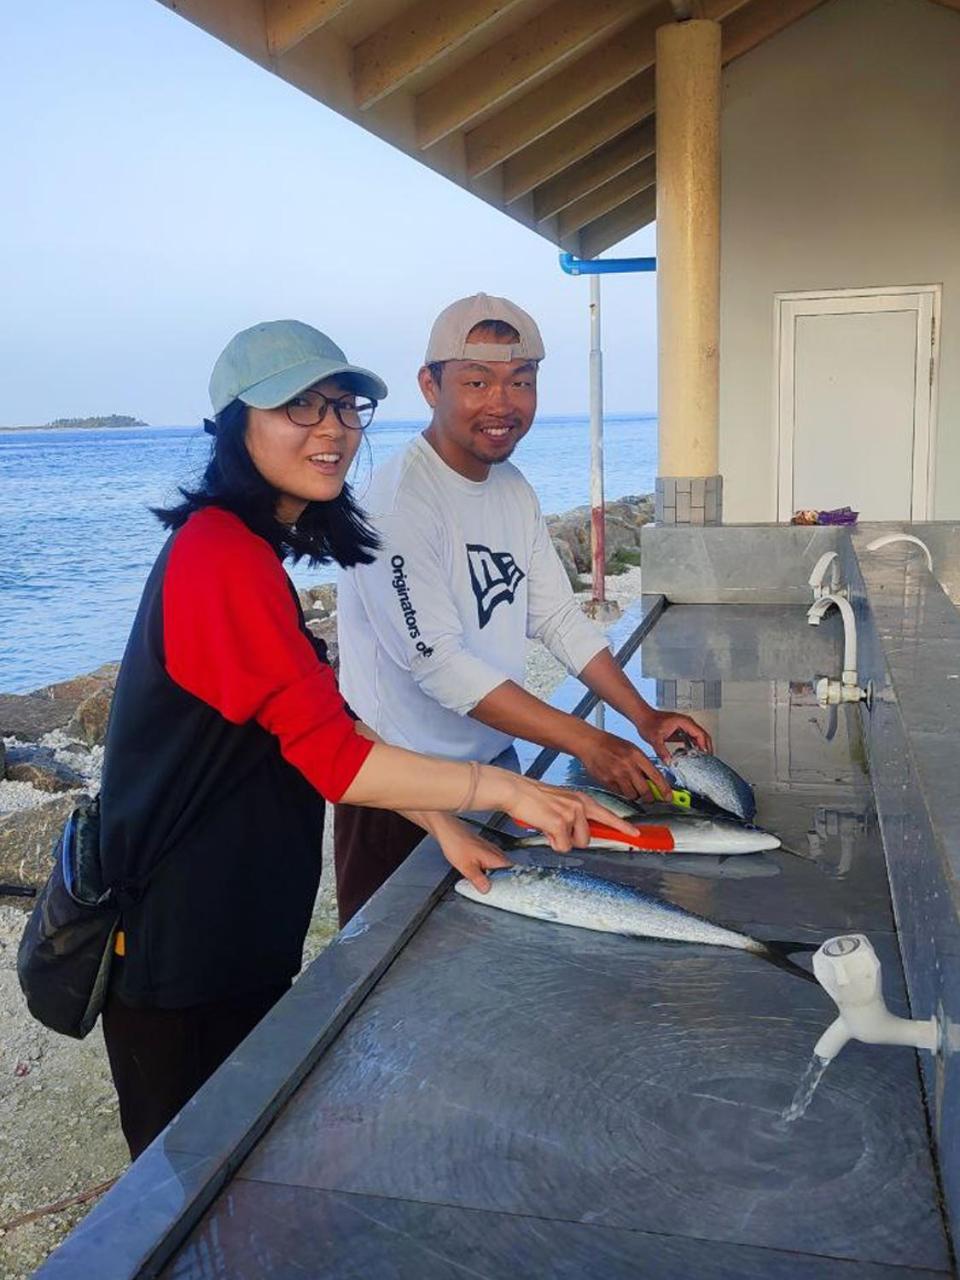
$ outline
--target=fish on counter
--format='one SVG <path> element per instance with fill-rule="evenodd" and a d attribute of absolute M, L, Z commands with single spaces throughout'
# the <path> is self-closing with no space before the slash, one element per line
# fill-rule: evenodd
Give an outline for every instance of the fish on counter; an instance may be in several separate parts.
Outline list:
<path fill-rule="evenodd" d="M 756 802 L 752 787 L 728 765 L 717 757 L 692 747 L 680 747 L 674 751 L 669 762 L 664 767 L 670 778 L 691 793 L 694 805 L 697 797 L 703 797 L 724 811 L 746 822 L 751 822 L 756 814 Z"/>
<path fill-rule="evenodd" d="M 741 855 L 776 850 L 782 845 L 779 838 L 758 828 L 741 825 L 735 822 L 700 817 L 668 818 L 651 819 L 641 816 L 628 818 L 637 827 L 639 839 L 631 839 L 614 829 L 592 825 L 589 849 L 628 852 L 637 849 L 664 853 Z M 510 848 L 540 847 L 545 842 L 542 835 L 515 837 Z"/>
<path fill-rule="evenodd" d="M 525 916 L 594 931 L 690 944 L 712 945 L 750 952 L 809 981 L 816 982 L 816 978 L 789 958 L 791 952 L 816 950 L 815 944 L 763 941 L 724 927 L 634 887 L 574 869 L 513 866 L 489 872 L 490 889 L 483 894 L 464 878 L 454 885 L 457 893 L 473 902 Z"/>
<path fill-rule="evenodd" d="M 536 856 L 536 864 L 560 867 L 583 867 L 590 862 L 601 866 L 606 859 L 620 867 L 628 866 L 632 870 L 685 875 L 708 880 L 744 880 L 758 878 L 774 878 L 782 875 L 782 867 L 761 852 L 748 857 L 725 854 L 695 854 L 675 853 L 666 858 L 660 853 L 631 849 L 629 855 L 613 849 L 592 848 L 588 851 L 577 851 L 571 854 L 555 854 L 547 845 L 538 845 Z M 533 856 L 533 847 L 520 851 L 527 856 Z M 510 850 L 511 856 L 516 856 L 517 850 Z"/>
<path fill-rule="evenodd" d="M 640 830 L 656 828 L 668 831 L 672 844 L 666 851 L 681 853 L 720 854 L 733 855 L 768 851 L 780 848 L 782 843 L 778 837 L 762 829 L 726 816 L 708 817 L 691 812 L 677 812 L 664 803 L 645 808 L 638 803 L 601 788 L 585 787 L 579 789 L 618 816 L 636 825 Z M 630 846 L 618 832 L 606 837 L 593 836 L 589 847 L 626 851 Z M 517 847 L 530 847 L 532 839 L 525 837 Z"/>

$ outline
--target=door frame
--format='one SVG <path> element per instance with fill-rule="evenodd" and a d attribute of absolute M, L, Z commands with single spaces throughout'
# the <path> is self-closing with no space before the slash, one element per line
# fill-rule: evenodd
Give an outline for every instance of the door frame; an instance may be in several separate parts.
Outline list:
<path fill-rule="evenodd" d="M 774 294 L 774 420 L 776 455 L 774 503 L 778 522 L 788 521 L 793 513 L 793 475 L 795 422 L 795 363 L 796 319 L 809 315 L 849 314 L 854 312 L 911 310 L 917 313 L 915 369 L 927 371 L 927 375 L 915 378 L 913 460 L 910 520 L 933 519 L 934 504 L 938 375 L 939 371 L 941 284 L 779 292 Z M 898 306 L 896 300 L 904 295 L 918 297 L 917 307 Z"/>

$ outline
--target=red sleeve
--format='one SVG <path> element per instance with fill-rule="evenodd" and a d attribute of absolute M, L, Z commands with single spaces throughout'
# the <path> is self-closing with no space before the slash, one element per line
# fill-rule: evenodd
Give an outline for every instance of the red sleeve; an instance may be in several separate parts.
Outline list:
<path fill-rule="evenodd" d="M 278 738 L 282 754 L 327 799 L 337 802 L 347 789 L 374 744 L 357 734 L 329 664 L 322 663 L 301 628 L 286 575 L 274 551 L 233 515 L 211 507 L 191 517 L 175 539 L 168 559 L 163 588 L 164 664 L 169 675 L 182 688 L 207 703 L 232 723 L 240 724 L 252 719 Z"/>

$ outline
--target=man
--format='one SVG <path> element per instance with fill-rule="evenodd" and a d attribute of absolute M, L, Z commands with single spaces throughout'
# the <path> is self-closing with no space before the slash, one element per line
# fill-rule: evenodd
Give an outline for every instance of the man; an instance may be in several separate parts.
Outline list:
<path fill-rule="evenodd" d="M 668 756 L 667 739 L 680 730 L 709 751 L 710 737 L 689 717 L 651 708 L 618 667 L 601 632 L 580 610 L 549 535 L 534 491 L 508 458 L 531 426 L 536 411 L 538 366 L 545 353 L 537 325 L 527 313 L 507 300 L 480 294 L 455 302 L 438 315 L 418 381 L 432 413 L 430 425 L 411 445 L 376 470 L 363 503 L 383 542 L 376 562 L 341 574 L 338 603 L 342 690 L 352 708 L 388 743 L 463 760 L 494 761 L 519 737 L 576 756 L 598 782 L 627 797 L 650 795 L 649 782 L 669 795 L 669 785 L 639 747 L 549 706 L 522 688 L 528 639 L 538 639 L 590 689 L 629 720 L 662 757 Z M 422 830 L 394 813 L 338 805 L 334 824 L 339 918 L 345 924 L 424 836 Z"/>

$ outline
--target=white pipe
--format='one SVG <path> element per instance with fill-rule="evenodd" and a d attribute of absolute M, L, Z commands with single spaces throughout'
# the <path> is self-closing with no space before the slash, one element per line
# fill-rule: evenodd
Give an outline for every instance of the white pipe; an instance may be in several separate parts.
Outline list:
<path fill-rule="evenodd" d="M 592 570 L 592 593 L 594 602 L 605 601 L 605 538 L 603 448 L 603 386 L 601 332 L 601 303 L 599 275 L 590 275 L 590 355 L 589 359 L 591 468 L 590 479 Z"/>
<path fill-rule="evenodd" d="M 875 551 L 885 546 L 899 542 L 908 542 L 919 546 L 925 554 L 929 570 L 933 574 L 933 565 L 932 556 L 926 544 L 916 536 L 904 533 L 894 533 L 880 536 L 867 545 L 867 551 Z"/>
<path fill-rule="evenodd" d="M 832 594 L 821 596 L 807 611 L 808 622 L 812 625 L 818 625 L 831 605 L 835 605 L 840 610 L 844 628 L 844 651 L 842 680 L 844 684 L 857 684 L 857 636 L 855 616 L 850 602 L 844 597 Z"/>

